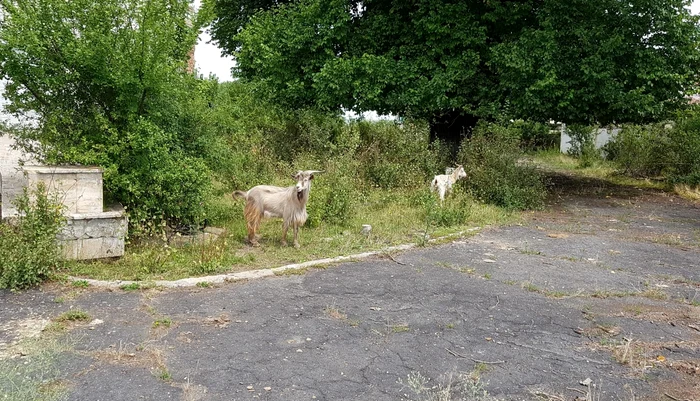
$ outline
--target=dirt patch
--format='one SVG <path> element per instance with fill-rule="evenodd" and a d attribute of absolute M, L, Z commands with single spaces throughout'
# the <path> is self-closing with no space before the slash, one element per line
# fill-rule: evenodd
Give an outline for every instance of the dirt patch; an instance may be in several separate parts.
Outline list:
<path fill-rule="evenodd" d="M 51 320 L 40 318 L 27 318 L 25 319 L 13 320 L 0 325 L 0 350 L 0 359 L 16 356 L 17 354 L 16 346 L 23 340 L 39 337 L 44 329 L 48 326 Z"/>

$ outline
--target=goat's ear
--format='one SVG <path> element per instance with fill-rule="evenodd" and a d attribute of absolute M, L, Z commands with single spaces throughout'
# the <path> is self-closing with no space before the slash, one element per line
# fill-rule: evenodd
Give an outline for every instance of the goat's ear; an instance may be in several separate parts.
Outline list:
<path fill-rule="evenodd" d="M 314 178 L 314 174 L 310 174 L 309 177 L 310 180 Z"/>

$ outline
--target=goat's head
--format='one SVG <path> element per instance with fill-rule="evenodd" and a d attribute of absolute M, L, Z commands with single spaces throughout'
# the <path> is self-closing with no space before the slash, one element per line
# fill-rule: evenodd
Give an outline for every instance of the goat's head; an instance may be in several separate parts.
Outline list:
<path fill-rule="evenodd" d="M 453 173 L 453 175 L 457 180 L 468 177 L 462 165 L 457 165 Z"/>
<path fill-rule="evenodd" d="M 305 193 L 309 192 L 311 184 L 311 180 L 314 178 L 314 174 L 323 171 L 313 170 L 301 170 L 296 173 L 293 177 L 297 182 L 295 186 L 297 193 L 297 198 L 301 200 Z"/>

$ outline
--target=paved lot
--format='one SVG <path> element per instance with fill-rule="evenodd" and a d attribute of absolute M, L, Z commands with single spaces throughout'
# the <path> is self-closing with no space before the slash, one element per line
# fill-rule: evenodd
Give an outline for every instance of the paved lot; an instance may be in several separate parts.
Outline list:
<path fill-rule="evenodd" d="M 428 387 L 457 382 L 459 372 L 478 373 L 490 396 L 505 400 L 541 399 L 564 400 L 584 399 L 592 390 L 602 400 L 700 400 L 700 207 L 666 193 L 617 189 L 595 181 L 582 182 L 560 177 L 557 186 L 562 189 L 547 212 L 533 213 L 524 225 L 490 229 L 447 245 L 309 271 L 304 274 L 185 290 L 111 291 L 53 286 L 18 294 L 0 292 L 1 355 L 7 360 L 32 363 L 32 355 L 18 356 L 12 342 L 35 326 L 70 309 L 84 310 L 100 322 L 74 324 L 64 339 L 68 345 L 51 361 L 55 374 L 70 400 L 427 400 L 429 395 L 413 393 L 406 382 L 418 372 L 429 380 Z M 579 384 L 588 378 L 596 386 Z"/>

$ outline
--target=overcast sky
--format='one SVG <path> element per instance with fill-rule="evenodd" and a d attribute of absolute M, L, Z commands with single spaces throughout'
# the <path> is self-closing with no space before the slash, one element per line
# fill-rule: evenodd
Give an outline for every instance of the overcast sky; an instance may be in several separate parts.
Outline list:
<path fill-rule="evenodd" d="M 195 59 L 196 67 L 200 73 L 206 77 L 210 74 L 216 75 L 220 81 L 227 81 L 231 80 L 231 73 L 230 71 L 234 64 L 233 60 L 229 57 L 225 58 L 221 57 L 221 50 L 209 42 L 211 37 L 205 32 L 200 35 L 199 41 L 195 49 Z M 690 10 L 695 14 L 700 13 L 700 0 L 694 0 Z M 198 7 L 200 0 L 195 0 L 195 6 Z"/>

